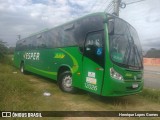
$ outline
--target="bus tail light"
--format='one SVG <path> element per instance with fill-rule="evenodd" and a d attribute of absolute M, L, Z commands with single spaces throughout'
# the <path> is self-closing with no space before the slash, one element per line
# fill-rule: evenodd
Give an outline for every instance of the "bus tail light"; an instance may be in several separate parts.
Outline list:
<path fill-rule="evenodd" d="M 123 76 L 117 72 L 112 68 L 110 68 L 110 76 L 115 79 L 119 80 L 123 80 Z"/>

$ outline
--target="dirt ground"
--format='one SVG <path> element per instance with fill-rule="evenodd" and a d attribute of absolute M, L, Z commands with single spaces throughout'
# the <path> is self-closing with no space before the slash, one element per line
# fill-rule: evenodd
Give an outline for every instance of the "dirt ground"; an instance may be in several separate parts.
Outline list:
<path fill-rule="evenodd" d="M 156 89 L 160 89 L 160 66 L 144 66 L 144 87 L 149 88 Z"/>

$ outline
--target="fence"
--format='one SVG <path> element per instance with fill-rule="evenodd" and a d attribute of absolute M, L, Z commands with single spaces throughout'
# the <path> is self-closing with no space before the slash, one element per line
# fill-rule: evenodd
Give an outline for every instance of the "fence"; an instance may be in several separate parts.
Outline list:
<path fill-rule="evenodd" d="M 144 65 L 149 65 L 156 66 L 160 66 L 160 58 L 143 58 L 143 61 Z"/>

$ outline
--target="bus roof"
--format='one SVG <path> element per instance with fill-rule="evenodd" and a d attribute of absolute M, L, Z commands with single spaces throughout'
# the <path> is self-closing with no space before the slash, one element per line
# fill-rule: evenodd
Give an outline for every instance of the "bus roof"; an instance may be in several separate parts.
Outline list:
<path fill-rule="evenodd" d="M 102 16 L 106 14 L 105 12 L 98 12 L 94 13 L 91 13 L 78 18 L 67 22 L 53 27 L 51 28 L 46 28 L 40 31 L 33 33 L 26 37 L 22 38 L 23 39 L 16 41 L 18 42 L 25 39 L 26 38 L 33 37 L 31 36 L 37 35 L 50 30 L 55 28 L 63 26 L 71 23 L 85 18 L 90 16 L 101 15 L 102 15 Z"/>

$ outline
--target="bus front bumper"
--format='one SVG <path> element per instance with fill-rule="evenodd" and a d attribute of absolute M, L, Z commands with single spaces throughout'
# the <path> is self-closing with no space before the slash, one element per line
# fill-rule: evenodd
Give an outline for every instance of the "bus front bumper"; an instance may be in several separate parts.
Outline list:
<path fill-rule="evenodd" d="M 104 87 L 103 85 L 102 96 L 123 96 L 135 94 L 140 93 L 142 91 L 144 83 L 144 80 L 142 79 L 137 81 L 133 80 L 128 80 L 128 81 L 126 80 L 122 81 L 114 79 L 113 79 L 109 82 L 108 82 L 107 86 Z"/>

